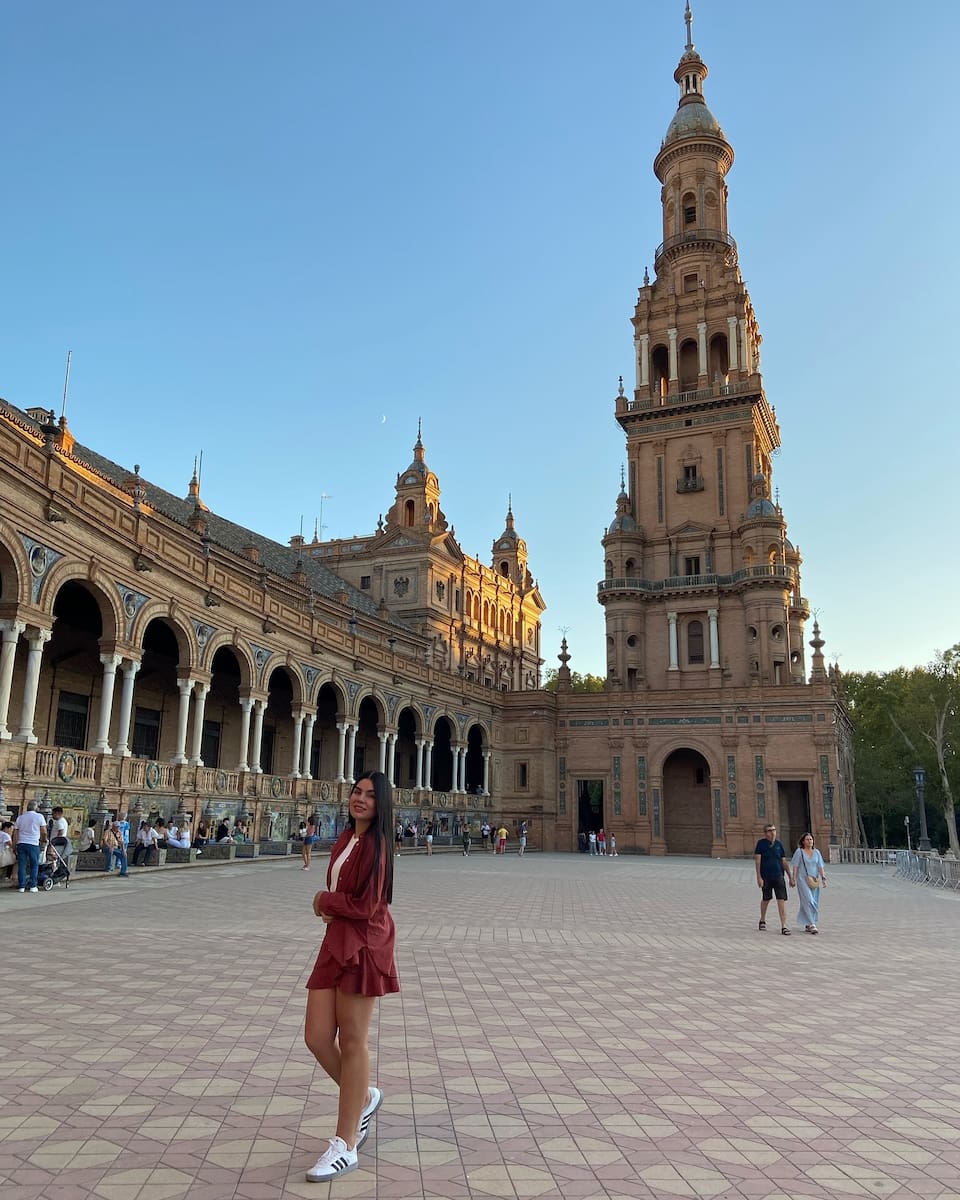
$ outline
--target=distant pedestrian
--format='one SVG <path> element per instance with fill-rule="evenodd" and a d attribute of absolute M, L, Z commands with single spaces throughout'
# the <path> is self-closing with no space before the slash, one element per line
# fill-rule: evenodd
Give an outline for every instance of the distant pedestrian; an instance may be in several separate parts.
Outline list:
<path fill-rule="evenodd" d="M 588 844 L 587 839 L 587 834 L 582 828 L 578 835 L 578 842 L 579 852 L 583 854 L 587 853 Z"/>
<path fill-rule="evenodd" d="M 606 836 L 602 827 L 597 834 L 597 851 L 600 856 L 606 856 Z"/>
<path fill-rule="evenodd" d="M 527 843 L 527 822 L 523 821 L 520 825 L 519 830 L 519 848 L 518 853 L 520 857 L 524 855 Z"/>
<path fill-rule="evenodd" d="M 597 832 L 591 829 L 588 835 L 589 847 L 589 852 L 591 856 L 596 856 L 598 852 L 597 839 Z"/>
<path fill-rule="evenodd" d="M 616 837 L 612 832 L 609 837 L 609 848 L 608 852 L 610 857 L 617 857 L 618 856 Z"/>
<path fill-rule="evenodd" d="M 433 855 L 434 825 L 432 822 L 427 824 L 425 833 L 426 851 L 428 856 Z"/>
<path fill-rule="evenodd" d="M 462 827 L 462 852 L 463 856 L 469 855 L 471 846 L 471 836 L 469 824 L 465 822 Z"/>
<path fill-rule="evenodd" d="M 395 839 L 395 855 L 399 855 L 402 845 L 404 833 L 404 829 L 402 821 L 398 819 L 396 824 L 394 833 Z"/>
<path fill-rule="evenodd" d="M 491 827 L 488 821 L 485 820 L 481 827 L 482 846 L 483 850 L 487 850 L 490 845 Z"/>
<path fill-rule="evenodd" d="M 115 822 L 105 826 L 102 838 L 102 847 L 105 858 L 105 872 L 110 873 L 113 868 L 113 863 L 116 862 L 120 877 L 128 877 L 128 862 L 119 823 Z"/>
<path fill-rule="evenodd" d="M 310 869 L 312 851 L 313 847 L 319 839 L 318 834 L 318 819 L 316 814 L 312 814 L 309 818 L 305 827 L 302 844 L 302 855 L 303 861 L 302 870 L 306 870 Z"/>
<path fill-rule="evenodd" d="M 508 836 L 508 831 L 505 825 L 501 825 L 497 832 L 497 837 L 498 841 L 497 848 L 497 853 L 503 856 L 506 852 L 506 847 Z"/>

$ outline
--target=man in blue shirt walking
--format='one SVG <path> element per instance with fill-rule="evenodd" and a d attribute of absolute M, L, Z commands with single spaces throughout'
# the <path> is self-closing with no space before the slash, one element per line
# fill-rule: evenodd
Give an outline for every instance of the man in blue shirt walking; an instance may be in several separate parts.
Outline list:
<path fill-rule="evenodd" d="M 795 886 L 791 865 L 785 849 L 777 837 L 775 825 L 766 825 L 765 836 L 758 841 L 755 848 L 755 859 L 757 883 L 762 891 L 760 910 L 759 931 L 766 930 L 765 918 L 770 899 L 776 897 L 781 925 L 781 934 L 789 936 L 791 932 L 786 921 L 786 905 L 787 893 L 785 879 L 789 881 L 791 887 Z"/>

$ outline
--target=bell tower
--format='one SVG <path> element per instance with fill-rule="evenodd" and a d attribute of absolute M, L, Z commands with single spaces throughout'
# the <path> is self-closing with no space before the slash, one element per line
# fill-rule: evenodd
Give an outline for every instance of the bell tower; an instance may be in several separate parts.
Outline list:
<path fill-rule="evenodd" d="M 645 272 L 634 312 L 635 383 L 629 394 L 621 382 L 615 415 L 626 436 L 627 478 L 604 543 L 606 570 L 598 592 L 606 617 L 608 687 L 630 690 L 708 688 L 754 684 L 784 685 L 804 682 L 803 624 L 809 613 L 800 592 L 800 555 L 788 541 L 782 509 L 771 500 L 773 458 L 780 446 L 780 431 L 760 378 L 760 333 L 750 297 L 739 270 L 737 243 L 729 232 L 727 177 L 735 152 L 704 98 L 708 68 L 694 46 L 690 2 L 685 9 L 686 44 L 674 75 L 680 91 L 679 102 L 652 167 L 661 184 L 662 240 L 654 255 L 654 280 Z"/>

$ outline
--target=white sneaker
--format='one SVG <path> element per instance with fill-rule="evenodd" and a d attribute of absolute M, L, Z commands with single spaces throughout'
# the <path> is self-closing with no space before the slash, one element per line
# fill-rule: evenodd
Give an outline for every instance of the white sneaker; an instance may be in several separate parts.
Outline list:
<path fill-rule="evenodd" d="M 350 1150 L 342 1138 L 335 1136 L 330 1142 L 327 1150 L 317 1161 L 313 1168 L 306 1172 L 306 1180 L 312 1182 L 322 1182 L 327 1181 L 356 1169 L 358 1162 L 357 1149 Z"/>
<path fill-rule="evenodd" d="M 23 887 L 19 887 L 18 890 L 19 893 L 25 893 L 26 889 Z"/>
<path fill-rule="evenodd" d="M 371 1120 L 383 1102 L 383 1095 L 380 1089 L 372 1086 L 369 1088 L 370 1098 L 362 1110 L 358 1127 L 356 1149 L 361 1148 L 369 1136 L 369 1128 Z"/>
<path fill-rule="evenodd" d="M 37 893 L 39 889 L 37 889 L 39 888 L 34 886 L 29 889 L 30 894 L 31 893 Z"/>

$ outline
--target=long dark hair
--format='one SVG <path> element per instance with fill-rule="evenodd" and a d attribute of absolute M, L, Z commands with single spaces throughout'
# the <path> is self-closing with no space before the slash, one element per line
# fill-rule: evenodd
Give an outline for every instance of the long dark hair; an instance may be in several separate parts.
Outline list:
<path fill-rule="evenodd" d="M 392 786 L 386 775 L 379 771 L 365 771 L 353 783 L 368 779 L 372 782 L 376 801 L 376 813 L 368 833 L 373 835 L 372 877 L 378 879 L 381 863 L 385 859 L 384 882 L 384 897 L 388 903 L 392 902 L 393 884 L 393 856 L 390 849 L 393 832 L 393 791 Z M 355 829 L 355 820 L 351 813 L 348 817 L 348 823 L 351 829 Z"/>

